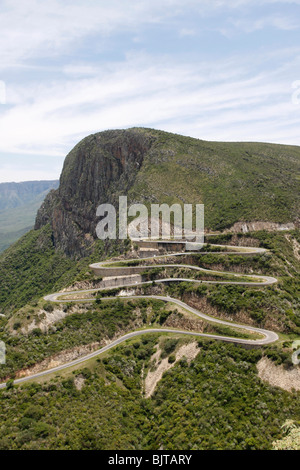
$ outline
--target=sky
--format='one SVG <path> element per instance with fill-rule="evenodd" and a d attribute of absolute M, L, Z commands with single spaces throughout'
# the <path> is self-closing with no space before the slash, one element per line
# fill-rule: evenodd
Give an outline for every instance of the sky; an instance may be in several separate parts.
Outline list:
<path fill-rule="evenodd" d="M 207 140 L 222 141 L 256 141 L 300 145 L 299 119 L 300 113 L 300 0 L 71 0 L 0 0 L 0 182 L 58 179 L 65 156 L 84 136 L 104 130 L 139 126 L 154 128 Z"/>

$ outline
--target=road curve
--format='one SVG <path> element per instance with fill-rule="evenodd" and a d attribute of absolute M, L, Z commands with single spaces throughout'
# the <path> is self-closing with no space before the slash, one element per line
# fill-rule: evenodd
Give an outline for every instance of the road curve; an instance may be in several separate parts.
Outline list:
<path fill-rule="evenodd" d="M 159 264 L 132 266 L 118 266 L 119 261 L 114 261 L 109 260 L 91 264 L 90 268 L 96 273 L 100 271 L 108 276 L 110 270 L 119 271 L 122 275 L 126 276 L 126 271 L 129 270 L 138 272 L 142 270 L 165 267 L 166 268 L 170 267 L 171 268 L 177 267 L 182 268 L 187 268 L 206 273 L 220 275 L 229 275 L 237 277 L 243 276 L 245 278 L 249 278 L 249 282 L 245 281 L 209 281 L 186 278 L 176 278 L 162 279 L 154 282 L 169 282 L 173 280 L 179 281 L 199 283 L 218 284 L 234 284 L 254 286 L 271 285 L 277 283 L 277 279 L 271 276 L 255 275 L 244 275 L 230 272 L 216 271 L 198 267 L 193 265 L 177 264 Z M 215 251 L 206 252 L 202 251 L 196 252 L 197 255 L 203 255 L 212 254 L 217 255 L 222 254 L 244 256 L 269 253 L 267 249 L 256 247 L 246 247 L 219 245 L 209 245 L 213 247 L 224 248 L 230 249 L 227 251 Z M 170 257 L 176 257 L 193 255 L 195 252 L 181 252 L 141 258 L 126 260 L 132 262 L 139 262 L 142 260 L 162 259 Z M 256 279 L 258 282 L 252 281 L 251 283 L 250 279 Z"/>
<path fill-rule="evenodd" d="M 141 296 L 124 296 L 125 299 L 150 298 L 172 303 L 179 306 L 205 320 L 216 323 L 260 334 L 264 338 L 254 340 L 230 337 L 226 336 L 200 333 L 189 331 L 166 328 L 155 328 L 133 331 L 113 341 L 109 344 L 87 355 L 72 361 L 50 369 L 15 380 L 13 384 L 20 384 L 28 381 L 32 379 L 55 373 L 65 369 L 82 363 L 101 354 L 119 344 L 133 337 L 151 333 L 173 333 L 199 337 L 203 337 L 233 343 L 259 346 L 269 344 L 278 340 L 278 335 L 274 332 L 268 330 L 231 322 L 212 317 L 207 315 L 179 300 L 168 296 L 145 295 Z M 246 275 L 241 276 L 253 279 L 257 279 L 257 282 L 250 282 L 245 281 L 241 282 L 227 281 L 208 281 L 180 278 L 169 278 L 156 280 L 155 283 L 164 283 L 177 281 L 198 283 L 221 284 L 233 284 L 257 286 L 264 286 L 276 283 L 277 279 L 268 276 Z M 60 300 L 59 297 L 83 293 L 93 293 L 103 289 L 91 289 L 54 293 L 43 297 L 47 301 L 64 303 L 67 301 L 79 302 L 81 300 Z M 234 254 L 236 255 L 264 253 L 268 251 L 262 248 L 229 247 L 235 249 L 241 249 L 238 251 L 213 252 L 212 254 Z M 213 271 L 189 265 L 162 265 L 143 266 L 143 269 L 158 267 L 183 267 L 213 273 L 240 276 L 235 273 Z M 92 270 L 104 269 L 107 264 L 113 265 L 112 260 L 100 263 L 95 263 L 89 266 Z M 162 258 L 194 254 L 196 252 L 185 252 L 183 253 L 175 253 L 154 257 L 157 258 Z M 127 266 L 113 268 L 118 270 L 125 276 Z M 152 281 L 146 281 L 138 284 L 152 284 Z M 133 283 L 119 287 L 134 287 Z M 89 299 L 87 298 L 81 301 L 88 301 L 95 300 L 95 297 Z M 212 252 L 199 252 L 197 254 L 211 254 Z M 7 383 L 1 383 L 0 389 L 5 387 Z M 112 300 L 116 297 L 107 297 L 106 300 Z M 225 247 L 221 245 L 210 245 L 212 246 Z M 129 261 L 140 261 L 140 258 Z M 152 259 L 152 257 L 142 259 Z"/>

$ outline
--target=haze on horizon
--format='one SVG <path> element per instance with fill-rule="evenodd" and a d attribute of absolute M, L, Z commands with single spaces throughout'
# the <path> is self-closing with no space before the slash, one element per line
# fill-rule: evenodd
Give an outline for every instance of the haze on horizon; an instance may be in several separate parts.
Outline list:
<path fill-rule="evenodd" d="M 300 44 L 299 39 L 300 17 L 300 0 L 187 0 L 183 3 L 178 0 L 148 1 L 142 0 L 112 0 L 108 3 L 101 0 L 25 0 L 21 3 L 16 0 L 0 0 L 0 85 L 0 182 L 58 179 L 65 156 L 79 140 L 89 134 L 107 129 L 126 128 L 136 126 L 156 128 L 206 140 L 229 141 L 256 141 L 300 145 L 299 126 L 300 104 Z"/>

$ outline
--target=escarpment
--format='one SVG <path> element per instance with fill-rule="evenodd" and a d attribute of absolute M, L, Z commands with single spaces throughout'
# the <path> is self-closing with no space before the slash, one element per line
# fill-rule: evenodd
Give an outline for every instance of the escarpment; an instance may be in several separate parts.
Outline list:
<path fill-rule="evenodd" d="M 205 204 L 205 231 L 246 233 L 257 230 L 281 231 L 300 228 L 300 147 L 258 143 L 209 142 L 154 129 L 134 128 L 125 130 L 104 131 L 89 136 L 76 145 L 66 158 L 61 176 L 59 189 L 50 193 L 38 213 L 35 226 L 36 230 L 50 223 L 54 247 L 68 256 L 77 259 L 91 254 L 97 237 L 95 230 L 99 220 L 96 216 L 97 207 L 108 202 L 118 208 L 119 196 L 128 196 L 128 203 L 159 204 Z"/>
<path fill-rule="evenodd" d="M 54 245 L 69 256 L 75 257 L 86 256 L 90 251 L 96 237 L 95 228 L 97 223 L 96 212 L 98 205 L 105 203 L 117 204 L 118 195 L 125 195 L 133 184 L 136 176 L 143 163 L 145 154 L 149 151 L 154 140 L 153 136 L 138 129 L 107 131 L 91 135 L 81 141 L 67 156 L 65 160 L 60 180 L 60 185 L 58 189 L 50 192 L 38 212 L 35 225 L 36 230 L 49 223 L 52 228 Z"/>

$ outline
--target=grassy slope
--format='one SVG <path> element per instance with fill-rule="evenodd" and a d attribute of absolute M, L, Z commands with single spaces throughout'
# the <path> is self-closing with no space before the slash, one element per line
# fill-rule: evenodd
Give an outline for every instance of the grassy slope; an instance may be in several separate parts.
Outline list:
<path fill-rule="evenodd" d="M 95 242 L 94 247 L 93 254 L 89 257 L 76 261 L 69 258 L 61 252 L 56 250 L 53 245 L 51 228 L 48 225 L 39 230 L 32 230 L 11 246 L 0 256 L 0 310 L 11 314 L 14 309 L 18 309 L 30 302 L 34 302 L 42 296 L 72 284 L 76 278 L 86 272 L 90 263 L 116 255 L 126 249 L 126 243 L 113 242 L 109 242 L 105 244 L 100 240 Z"/>
<path fill-rule="evenodd" d="M 153 202 L 165 202 L 169 204 L 176 202 L 205 203 L 205 224 L 208 229 L 223 229 L 238 221 L 269 221 L 282 223 L 294 221 L 300 217 L 300 147 L 257 143 L 225 143 L 209 142 L 159 131 L 146 130 L 143 132 L 153 133 L 157 140 L 146 157 L 133 187 L 129 193 L 131 199 L 139 202 L 143 199 Z"/>
<path fill-rule="evenodd" d="M 212 254 L 195 256 L 194 264 L 206 268 L 241 273 L 270 275 L 278 279 L 278 283 L 268 287 L 259 288 L 255 287 L 202 285 L 198 287 L 188 284 L 173 284 L 168 287 L 168 294 L 181 297 L 187 302 L 192 294 L 207 301 L 209 306 L 216 310 L 215 314 L 225 317 L 236 318 L 246 316 L 257 324 L 267 328 L 288 333 L 300 334 L 300 280 L 299 276 L 300 268 L 300 252 L 295 256 L 293 241 L 300 243 L 300 234 L 299 230 L 284 233 L 280 232 L 269 233 L 264 231 L 232 237 L 232 235 L 210 237 L 210 243 L 230 243 L 233 238 L 233 243 L 241 242 L 247 246 L 247 240 L 256 240 L 258 245 L 271 250 L 268 254 L 250 257 Z"/>
<path fill-rule="evenodd" d="M 12 309 L 15 307 L 20 307 L 28 302 L 45 294 L 55 286 L 62 286 L 64 282 L 64 276 L 72 276 L 72 270 L 76 264 L 64 256 L 54 250 L 51 238 L 51 230 L 47 226 L 38 231 L 31 231 L 4 252 L 0 259 L 1 268 L 0 273 L 0 284 L 1 282 L 0 295 L 1 309 L 4 311 Z"/>
<path fill-rule="evenodd" d="M 179 364 L 165 376 L 152 399 L 144 400 L 141 396 L 141 369 L 148 361 L 156 340 L 148 344 L 140 340 L 137 347 L 121 346 L 110 354 L 106 363 L 93 363 L 91 372 L 85 370 L 86 384 L 81 393 L 74 389 L 73 376 L 40 386 L 30 385 L 20 389 L 0 392 L 2 429 L 0 440 L 0 448 L 111 448 L 115 449 L 138 448 L 207 448 L 270 448 L 273 439 L 281 438 L 281 424 L 288 418 L 300 419 L 299 401 L 294 396 L 263 384 L 258 379 L 253 365 L 260 357 L 254 353 L 227 345 L 211 344 L 189 369 L 185 363 Z M 206 223 L 213 228 L 225 227 L 239 220 L 256 220 L 289 222 L 297 215 L 299 191 L 299 149 L 295 147 L 273 146 L 266 144 L 226 144 L 210 143 L 164 133 L 156 133 L 159 137 L 152 154 L 147 157 L 131 191 L 130 197 L 155 195 L 159 202 L 177 202 L 179 195 L 185 202 L 206 203 Z M 113 246 L 108 250 L 98 243 L 92 256 L 79 262 L 72 261 L 54 250 L 50 230 L 47 226 L 40 230 L 30 232 L 0 256 L 0 294 L 1 310 L 11 315 L 16 310 L 30 302 L 34 305 L 40 297 L 70 284 L 87 269 L 89 262 L 111 256 L 121 247 Z M 207 295 L 209 302 L 231 315 L 242 297 L 250 316 L 253 311 L 257 314 L 253 319 L 258 322 L 264 320 L 259 316 L 270 304 L 277 308 L 276 315 L 282 316 L 284 326 L 297 333 L 299 318 L 299 282 L 297 276 L 299 264 L 283 234 L 262 234 L 258 237 L 263 245 L 273 250 L 274 259 L 271 263 L 248 259 L 244 260 L 246 270 L 280 276 L 280 284 L 270 290 L 261 290 L 259 296 L 248 296 L 238 291 L 214 288 Z M 47 343 L 47 334 L 36 338 L 36 344 Z M 26 347 L 27 339 L 20 336 L 17 342 Z M 206 261 L 208 267 L 217 261 L 209 257 Z M 79 315 L 75 330 L 82 328 Z M 291 235 L 299 241 L 299 231 Z M 1 328 L 5 327 L 6 319 L 1 319 Z M 34 409 L 30 409 L 29 400 L 34 402 Z"/>
<path fill-rule="evenodd" d="M 286 419 L 300 420 L 299 393 L 292 394 L 264 384 L 257 376 L 255 363 L 265 354 L 263 350 L 246 350 L 241 347 L 215 342 L 199 341 L 199 355 L 189 365 L 184 358 L 164 375 L 151 398 L 146 399 L 141 395 L 142 383 L 141 378 L 151 366 L 150 359 L 159 340 L 158 335 L 150 335 L 141 339 L 132 341 L 118 347 L 100 359 L 90 361 L 86 367 L 53 379 L 0 391 L 1 409 L 0 413 L 1 421 L 0 449 L 162 449 L 167 450 L 208 449 L 272 449 L 272 442 L 282 437 L 282 425 Z M 160 344 L 164 355 L 169 356 L 170 346 L 174 349 L 187 340 L 179 337 L 168 340 L 162 338 Z M 74 378 L 83 380 L 83 386 L 80 391 L 75 387 Z"/>
<path fill-rule="evenodd" d="M 82 371 L 69 372 L 51 382 L 47 381 L 42 385 L 32 385 L 0 392 L 2 430 L 0 438 L 0 449 L 12 448 L 17 449 L 159 449 L 234 449 L 267 449 L 272 447 L 272 442 L 282 437 L 282 425 L 286 419 L 300 420 L 299 393 L 290 394 L 264 384 L 257 378 L 255 364 L 263 354 L 269 354 L 277 360 L 288 360 L 290 355 L 276 351 L 268 353 L 268 348 L 252 351 L 214 342 L 201 344 L 201 353 L 189 368 L 184 360 L 165 375 L 152 398 L 145 400 L 141 395 L 141 370 L 148 367 L 150 356 L 157 341 L 156 337 L 152 340 L 146 338 L 136 341 L 136 346 L 123 345 L 114 350 L 101 362 L 93 361 Z M 49 226 L 41 230 L 31 232 L 4 254 L 2 262 L 1 296 L 10 290 L 10 299 L 16 306 L 25 304 L 31 299 L 69 284 L 87 268 L 88 258 L 76 264 L 53 250 Z M 296 270 L 298 266 L 292 250 L 283 233 L 268 234 L 263 232 L 255 237 L 274 252 L 271 260 L 244 258 L 244 269 L 278 274 L 283 280 L 279 289 L 261 291 L 259 298 L 213 288 L 214 301 L 231 314 L 233 305 L 243 299 L 251 315 L 253 305 L 263 311 L 264 303 L 278 305 L 278 313 L 297 329 L 294 322 L 298 299 Z M 5 341 L 11 353 L 8 368 L 34 364 L 48 355 L 50 346 L 53 352 L 100 339 L 104 326 L 112 334 L 131 317 L 129 310 L 124 317 L 123 308 L 119 308 L 106 315 L 102 326 L 101 316 L 93 314 L 80 314 L 69 317 L 55 325 L 56 329 L 48 335 L 34 332 L 28 338 L 20 334 L 9 339 L 5 328 Z M 78 391 L 74 385 L 74 376 L 86 377 L 82 391 Z M 203 261 L 209 266 L 219 255 L 212 254 Z M 289 274 L 285 271 L 286 260 L 290 261 Z M 232 268 L 237 260 L 228 258 L 228 262 Z M 299 240 L 299 231 L 289 234 Z M 4 328 L 6 320 L 2 318 L 0 328 Z M 99 250 L 95 258 L 102 256 Z"/>

